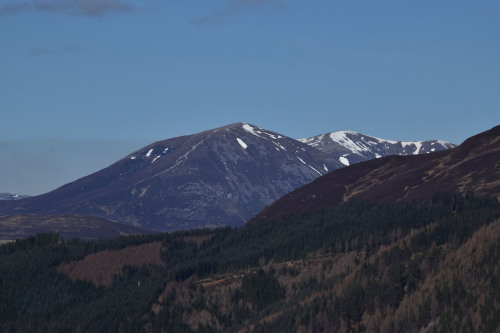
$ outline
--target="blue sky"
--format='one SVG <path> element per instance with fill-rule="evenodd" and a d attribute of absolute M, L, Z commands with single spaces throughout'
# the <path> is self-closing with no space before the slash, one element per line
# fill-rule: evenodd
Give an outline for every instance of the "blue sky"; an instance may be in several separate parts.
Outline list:
<path fill-rule="evenodd" d="M 352 130 L 391 140 L 440 139 L 460 143 L 468 137 L 500 124 L 500 1 L 383 1 L 227 0 L 201 1 L 141 0 L 0 0 L 0 150 L 0 192 L 40 194 L 102 168 L 148 143 L 243 121 L 296 138 L 301 138 L 338 130 Z"/>

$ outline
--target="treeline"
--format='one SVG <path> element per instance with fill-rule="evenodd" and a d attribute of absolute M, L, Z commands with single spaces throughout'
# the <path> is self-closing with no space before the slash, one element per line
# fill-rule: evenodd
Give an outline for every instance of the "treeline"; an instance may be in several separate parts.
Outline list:
<path fill-rule="evenodd" d="M 233 331 L 253 324 L 256 331 L 292 331 L 300 327 L 316 331 L 362 331 L 370 328 L 370 322 L 382 324 L 389 331 L 403 331 L 403 327 L 419 329 L 435 321 L 437 331 L 456 330 L 454 319 L 471 306 L 477 289 L 467 289 L 465 277 L 457 276 L 450 286 L 437 281 L 431 294 L 422 295 L 421 289 L 431 276 L 441 269 L 447 253 L 462 246 L 482 227 L 500 217 L 500 205 L 495 198 L 439 193 L 432 200 L 392 203 L 349 202 L 337 207 L 283 217 L 279 220 L 264 220 L 253 222 L 239 229 L 227 228 L 124 237 L 108 240 L 85 242 L 61 239 L 57 234 L 41 234 L 0 246 L 0 332 L 129 332 L 152 331 L 194 332 Z M 109 287 L 98 287 L 87 281 L 72 281 L 56 269 L 61 263 L 79 260 L 92 253 L 159 241 L 163 244 L 161 257 L 164 264 L 152 268 L 126 266 Z M 334 275 L 323 266 L 324 273 L 288 284 L 301 275 L 300 268 L 283 266 L 276 271 L 272 264 L 326 255 L 331 256 L 348 254 L 359 253 L 356 271 Z M 499 239 L 481 253 L 482 268 L 475 271 L 493 291 L 498 284 Z M 494 292 L 485 299 L 494 305 L 470 312 L 470 327 L 488 329 L 498 324 L 500 293 Z M 254 270 L 232 285 L 205 290 L 197 280 L 220 274 L 243 271 L 271 264 L 267 269 Z M 420 294 L 421 306 L 415 308 L 412 315 L 398 313 L 406 300 Z M 262 316 L 271 316 L 273 320 L 262 321 Z M 391 249 L 380 253 L 381 245 Z M 336 269 L 330 264 L 328 270 Z"/>
<path fill-rule="evenodd" d="M 439 193 L 434 195 L 431 201 L 419 201 L 392 203 L 348 202 L 338 207 L 288 216 L 277 221 L 264 220 L 248 224 L 243 228 L 232 230 L 228 228 L 217 231 L 213 237 L 198 248 L 193 244 L 166 245 L 166 253 L 170 259 L 182 264 L 176 274 L 177 279 L 184 279 L 195 273 L 202 276 L 256 266 L 269 262 L 278 262 L 305 258 L 312 253 L 346 253 L 352 251 L 366 251 L 368 256 L 382 245 L 388 245 L 410 233 L 438 222 L 438 227 L 434 228 L 430 237 L 439 243 L 447 240 L 451 237 L 461 243 L 482 225 L 498 217 L 500 205 L 495 198 L 475 197 L 471 194 L 461 196 L 448 193 Z M 429 243 L 421 243 L 425 248 Z"/>

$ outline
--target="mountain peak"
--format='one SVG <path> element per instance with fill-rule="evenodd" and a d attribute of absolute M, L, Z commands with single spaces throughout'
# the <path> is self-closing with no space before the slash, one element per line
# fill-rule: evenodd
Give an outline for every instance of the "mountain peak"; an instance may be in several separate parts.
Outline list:
<path fill-rule="evenodd" d="M 342 165 L 327 154 L 296 140 L 247 123 L 240 122 L 195 134 L 159 141 L 139 149 L 105 169 L 66 185 L 47 194 L 32 198 L 25 203 L 2 208 L 3 212 L 52 214 L 57 213 L 88 214 L 159 231 L 243 224 L 267 205 L 285 194 Z"/>

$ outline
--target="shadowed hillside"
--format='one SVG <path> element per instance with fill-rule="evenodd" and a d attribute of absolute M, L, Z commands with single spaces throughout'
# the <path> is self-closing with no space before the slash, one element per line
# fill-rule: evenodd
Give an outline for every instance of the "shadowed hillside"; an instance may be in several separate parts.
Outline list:
<path fill-rule="evenodd" d="M 0 246 L 0 327 L 3 332 L 31 332 L 36 327 L 49 331 L 188 332 L 349 332 L 366 330 L 372 332 L 418 332 L 425 328 L 445 332 L 465 330 L 487 332 L 499 326 L 500 296 L 497 292 L 500 257 L 500 205 L 495 198 L 465 196 L 443 193 L 434 195 L 432 200 L 394 203 L 348 202 L 335 207 L 286 216 L 281 219 L 251 223 L 240 229 L 221 229 L 126 237 L 96 242 L 62 241 L 55 234 L 42 234 Z"/>

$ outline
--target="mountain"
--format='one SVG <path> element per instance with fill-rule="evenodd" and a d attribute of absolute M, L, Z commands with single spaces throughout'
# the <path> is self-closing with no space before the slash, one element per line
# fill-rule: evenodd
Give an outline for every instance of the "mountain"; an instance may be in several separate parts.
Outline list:
<path fill-rule="evenodd" d="M 15 202 L 0 202 L 0 214 L 76 214 L 100 217 L 156 231 L 189 229 L 205 227 L 240 226 L 253 217 L 267 205 L 293 190 L 328 172 L 352 163 L 389 154 L 423 153 L 447 148 L 452 145 L 441 141 L 409 142 L 398 142 L 379 139 L 353 132 L 335 132 L 300 141 L 245 123 L 238 123 L 192 135 L 156 142 L 136 151 L 104 169 L 46 194 Z"/>
<path fill-rule="evenodd" d="M 487 195 L 500 197 L 500 125 L 490 130 L 469 138 L 460 145 L 454 148 L 429 154 L 404 156 L 390 156 L 360 163 L 336 170 L 286 195 L 266 208 L 259 214 L 259 218 L 268 217 L 276 217 L 294 212 L 306 211 L 326 207 L 331 207 L 350 200 L 363 200 L 385 202 L 429 198 L 436 192 L 444 191 L 458 193 L 463 193 L 470 191 L 478 195 Z"/>
<path fill-rule="evenodd" d="M 0 200 L 18 200 L 23 199 L 29 197 L 28 195 L 23 195 L 8 193 L 0 193 Z"/>
<path fill-rule="evenodd" d="M 455 147 L 457 145 L 441 140 L 413 141 L 400 141 L 386 140 L 351 131 L 337 131 L 298 140 L 331 155 L 346 166 L 360 162 L 391 155 L 411 155 L 424 154 L 444 150 Z"/>
<path fill-rule="evenodd" d="M 297 140 L 245 123 L 237 123 L 231 125 L 188 136 L 179 137 L 157 142 L 140 149 L 102 170 L 61 187 L 49 193 L 20 201 L 0 203 L 1 215 L 26 213 L 33 214 L 83 214 L 101 217 L 157 231 L 233 225 L 241 225 L 256 214 L 264 207 L 285 194 L 342 165 L 327 154 Z"/>

